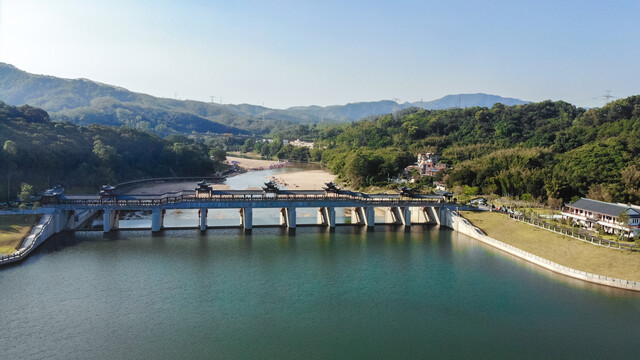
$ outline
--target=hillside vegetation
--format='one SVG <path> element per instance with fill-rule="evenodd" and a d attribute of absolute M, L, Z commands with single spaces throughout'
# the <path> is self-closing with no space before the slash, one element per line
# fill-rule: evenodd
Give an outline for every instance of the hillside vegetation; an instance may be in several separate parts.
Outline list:
<path fill-rule="evenodd" d="M 98 185 L 132 179 L 149 177 L 182 176 L 201 176 L 210 175 L 222 166 L 210 158 L 210 148 L 203 144 L 195 142 L 183 136 L 170 136 L 164 140 L 155 135 L 127 127 L 113 127 L 101 125 L 79 126 L 68 123 L 59 123 L 51 122 L 48 114 L 44 110 L 28 106 L 14 107 L 0 102 L 0 194 L 0 202 L 15 198 L 21 183 L 30 183 L 38 192 L 49 186 L 60 184 L 68 188 L 80 187 L 97 192 Z"/>
<path fill-rule="evenodd" d="M 162 136 L 173 134 L 210 134 L 262 135 L 279 131 L 291 124 L 306 124 L 350 122 L 368 116 L 387 113 L 413 106 L 437 109 L 459 106 L 490 106 L 497 102 L 508 104 L 526 103 L 522 100 L 485 94 L 471 94 L 449 95 L 437 100 L 417 103 L 399 103 L 389 100 L 362 102 L 330 106 L 301 106 L 284 109 L 271 109 L 266 107 L 247 104 L 237 105 L 163 98 L 133 92 L 126 89 L 85 79 L 65 79 L 49 76 L 30 74 L 7 64 L 0 63 L 0 98 L 9 104 L 17 106 L 25 104 L 42 108 L 48 111 L 53 121 L 67 121 L 80 125 L 98 124 L 109 125 L 126 125 L 130 127 L 153 132 Z"/>
<path fill-rule="evenodd" d="M 107 125 L 126 125 L 133 128 L 151 131 L 162 136 L 173 134 L 202 133 L 263 134 L 278 126 L 284 126 L 286 122 L 267 119 L 263 121 L 254 117 L 226 109 L 223 105 L 188 100 L 184 101 L 157 97 L 130 91 L 120 87 L 103 84 L 85 79 L 65 79 L 48 76 L 30 74 L 7 64 L 0 63 L 0 98 L 8 104 L 19 105 L 26 104 L 44 109 L 49 112 L 53 121 L 67 121 L 80 125 L 98 124 Z"/>
<path fill-rule="evenodd" d="M 586 196 L 607 201 L 640 202 L 640 95 L 611 102 L 602 108 L 586 110 L 564 102 L 547 101 L 522 105 L 508 106 L 497 104 L 490 108 L 473 108 L 429 111 L 415 108 L 407 109 L 393 115 L 385 115 L 362 120 L 351 124 L 323 129 L 318 132 L 318 145 L 326 147 L 321 155 L 324 162 L 344 180 L 355 186 L 365 186 L 383 183 L 388 173 L 394 175 L 413 162 L 418 152 L 433 152 L 441 154 L 450 167 L 444 177 L 449 187 L 454 188 L 459 186 L 476 187 L 475 192 L 529 198 L 568 200 L 576 196 Z"/>

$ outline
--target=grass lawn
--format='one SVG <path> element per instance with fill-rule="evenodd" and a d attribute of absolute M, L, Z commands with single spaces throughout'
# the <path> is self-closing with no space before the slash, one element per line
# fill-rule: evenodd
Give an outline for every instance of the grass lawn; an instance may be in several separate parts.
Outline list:
<path fill-rule="evenodd" d="M 525 208 L 527 216 L 531 210 L 532 211 L 540 215 L 560 215 L 562 211 L 558 210 L 554 210 L 542 208 Z M 524 213 L 524 211 L 520 210 L 521 211 Z"/>
<path fill-rule="evenodd" d="M 8 254 L 12 253 L 21 245 L 22 241 L 30 232 L 32 228 L 37 222 L 40 219 L 41 215 L 0 215 L 0 254 Z"/>
<path fill-rule="evenodd" d="M 640 253 L 610 249 L 598 246 L 555 233 L 513 220 L 501 213 L 460 211 L 462 215 L 476 226 L 480 228 L 493 238 L 562 265 L 587 272 L 628 280 L 640 281 Z"/>

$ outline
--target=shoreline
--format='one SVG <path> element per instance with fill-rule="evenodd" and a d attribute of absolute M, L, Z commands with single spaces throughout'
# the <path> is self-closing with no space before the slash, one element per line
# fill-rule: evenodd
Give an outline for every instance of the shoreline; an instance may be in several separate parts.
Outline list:
<path fill-rule="evenodd" d="M 528 262 L 561 275 L 591 283 L 636 292 L 640 292 L 640 282 L 616 278 L 587 272 L 568 267 L 554 262 L 523 250 L 514 246 L 495 239 L 487 234 L 484 230 L 474 225 L 468 220 L 461 215 L 456 215 L 452 212 L 450 215 L 451 224 L 446 224 L 456 231 L 479 241 L 482 243 L 502 251 Z"/>

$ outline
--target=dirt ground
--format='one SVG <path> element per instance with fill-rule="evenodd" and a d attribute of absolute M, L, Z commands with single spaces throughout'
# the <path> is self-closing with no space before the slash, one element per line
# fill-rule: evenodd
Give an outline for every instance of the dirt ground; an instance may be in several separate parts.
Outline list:
<path fill-rule="evenodd" d="M 229 164 L 234 161 L 236 161 L 239 167 L 246 169 L 253 169 L 262 167 L 267 168 L 272 165 L 279 164 L 278 161 L 269 160 L 251 159 L 241 158 L 237 157 L 227 156 L 227 161 Z"/>

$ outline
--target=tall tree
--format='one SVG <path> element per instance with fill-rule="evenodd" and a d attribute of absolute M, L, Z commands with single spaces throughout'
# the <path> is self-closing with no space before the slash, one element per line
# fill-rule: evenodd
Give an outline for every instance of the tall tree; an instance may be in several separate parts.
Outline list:
<path fill-rule="evenodd" d="M 3 156 L 5 159 L 6 168 L 7 184 L 7 199 L 11 199 L 10 188 L 11 190 L 11 180 L 12 172 L 16 170 L 17 166 L 16 162 L 17 158 L 18 149 L 16 143 L 11 140 L 6 140 L 3 146 Z"/>
<path fill-rule="evenodd" d="M 621 231 L 620 234 L 619 238 L 622 239 L 626 236 L 628 237 L 628 233 L 630 232 L 630 225 L 629 227 L 630 215 L 628 214 L 628 210 L 625 210 L 618 214 L 617 219 L 618 223 L 624 228 L 624 231 Z"/>

